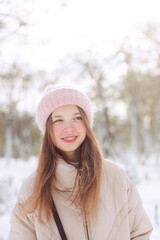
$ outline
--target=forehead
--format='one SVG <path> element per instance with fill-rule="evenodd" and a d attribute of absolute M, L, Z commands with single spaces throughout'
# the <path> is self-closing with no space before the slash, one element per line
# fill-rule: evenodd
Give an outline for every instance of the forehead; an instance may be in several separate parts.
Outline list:
<path fill-rule="evenodd" d="M 66 114 L 71 114 L 80 113 L 78 107 L 75 105 L 66 105 L 64 106 L 58 107 L 57 109 L 52 112 L 52 117 L 59 115 L 63 115 L 62 116 Z"/>

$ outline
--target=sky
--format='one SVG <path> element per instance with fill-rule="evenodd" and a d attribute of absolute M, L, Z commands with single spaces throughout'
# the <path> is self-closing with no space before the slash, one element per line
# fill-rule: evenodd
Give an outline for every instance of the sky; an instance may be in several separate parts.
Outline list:
<path fill-rule="evenodd" d="M 9 44 L 6 41 L 5 56 L 11 61 L 15 58 L 20 61 L 22 60 L 30 63 L 35 68 L 45 69 L 49 71 L 52 71 L 57 61 L 70 53 L 80 52 L 89 49 L 95 51 L 98 55 L 108 54 L 111 52 L 114 44 L 119 42 L 133 31 L 135 27 L 139 27 L 148 21 L 160 21 L 159 7 L 160 3 L 159 0 L 114 0 L 110 1 L 106 0 L 36 0 L 24 2 L 24 8 L 29 9 L 28 19 L 29 27 L 24 32 L 24 36 L 21 40 L 20 36 Z M 23 27 L 20 31 L 21 36 L 23 36 Z M 18 1 L 23 2 L 23 0 L 17 0 L 17 7 L 18 5 Z"/>
<path fill-rule="evenodd" d="M 123 38 L 134 32 L 135 28 L 140 28 L 149 21 L 156 21 L 160 22 L 159 6 L 160 4 L 159 0 L 102 0 L 29 0 L 27 1 L 21 0 L 11 2 L 13 6 L 7 5 L 5 1 L 0 11 L 8 12 L 20 16 L 28 23 L 27 27 L 22 27 L 12 36 L 2 42 L 0 51 L 2 60 L 1 67 L 1 71 L 5 70 L 2 63 L 8 67 L 16 61 L 19 64 L 34 70 L 41 70 L 46 72 L 53 73 L 60 60 L 64 59 L 66 56 L 78 53 L 80 54 L 90 50 L 97 59 L 102 59 L 112 53 Z M 112 77 L 116 79 L 118 73 L 111 71 Z M 14 22 L 8 24 L 8 26 L 14 31 Z M 86 87 L 86 81 L 81 85 L 84 90 Z M 118 109 L 123 109 L 123 106 L 118 106 Z M 32 86 L 33 92 L 37 87 Z M 30 106 L 30 102 L 24 105 Z M 66 83 L 66 78 L 62 79 Z M 90 86 L 89 80 L 87 85 Z M 35 95 L 34 91 L 31 95 Z"/>

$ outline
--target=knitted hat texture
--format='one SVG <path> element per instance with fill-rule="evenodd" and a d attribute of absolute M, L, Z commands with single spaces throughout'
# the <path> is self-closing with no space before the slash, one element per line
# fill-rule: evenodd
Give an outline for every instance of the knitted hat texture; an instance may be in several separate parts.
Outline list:
<path fill-rule="evenodd" d="M 37 110 L 37 119 L 38 125 L 41 131 L 44 133 L 46 129 L 46 123 L 48 118 L 51 113 L 59 107 L 66 105 L 76 105 L 83 109 L 89 122 L 90 126 L 92 126 L 93 120 L 92 112 L 91 107 L 91 103 L 88 97 L 82 92 L 74 88 L 69 86 L 70 87 L 62 86 L 50 85 L 45 92 L 42 98 L 39 103 Z"/>

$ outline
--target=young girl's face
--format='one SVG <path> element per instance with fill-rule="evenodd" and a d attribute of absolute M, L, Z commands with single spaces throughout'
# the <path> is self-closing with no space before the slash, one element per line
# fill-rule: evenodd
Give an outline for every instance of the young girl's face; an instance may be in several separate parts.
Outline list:
<path fill-rule="evenodd" d="M 66 105 L 56 109 L 52 114 L 52 140 L 54 145 L 59 149 L 64 152 L 64 153 L 69 159 L 74 160 L 73 158 L 76 157 L 75 152 L 76 150 L 81 144 L 84 140 L 86 136 L 86 128 L 82 120 L 81 115 L 76 105 Z"/>

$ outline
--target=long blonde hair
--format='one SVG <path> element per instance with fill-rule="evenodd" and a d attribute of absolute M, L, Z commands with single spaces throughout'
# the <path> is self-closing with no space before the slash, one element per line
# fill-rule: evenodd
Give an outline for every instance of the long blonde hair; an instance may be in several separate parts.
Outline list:
<path fill-rule="evenodd" d="M 101 181 L 102 167 L 102 157 L 101 152 L 93 132 L 89 125 L 88 121 L 84 112 L 81 108 L 78 107 L 83 121 L 86 128 L 86 137 L 85 139 L 79 148 L 80 160 L 77 175 L 80 173 L 80 180 L 78 190 L 74 196 L 72 203 L 77 207 L 81 207 L 82 215 L 88 218 L 91 216 L 96 216 L 98 204 L 100 188 Z M 56 180 L 55 172 L 58 159 L 60 153 L 57 148 L 53 145 L 52 138 L 52 119 L 50 115 L 47 121 L 46 126 L 46 130 L 43 138 L 40 156 L 39 163 L 36 176 L 35 181 L 34 189 L 32 195 L 28 198 L 23 207 L 23 213 L 33 212 L 38 208 L 38 217 L 40 222 L 43 222 L 42 216 L 42 212 L 44 213 L 46 218 L 48 219 L 52 216 L 51 208 L 52 210 L 52 194 L 51 194 L 54 184 Z"/>

